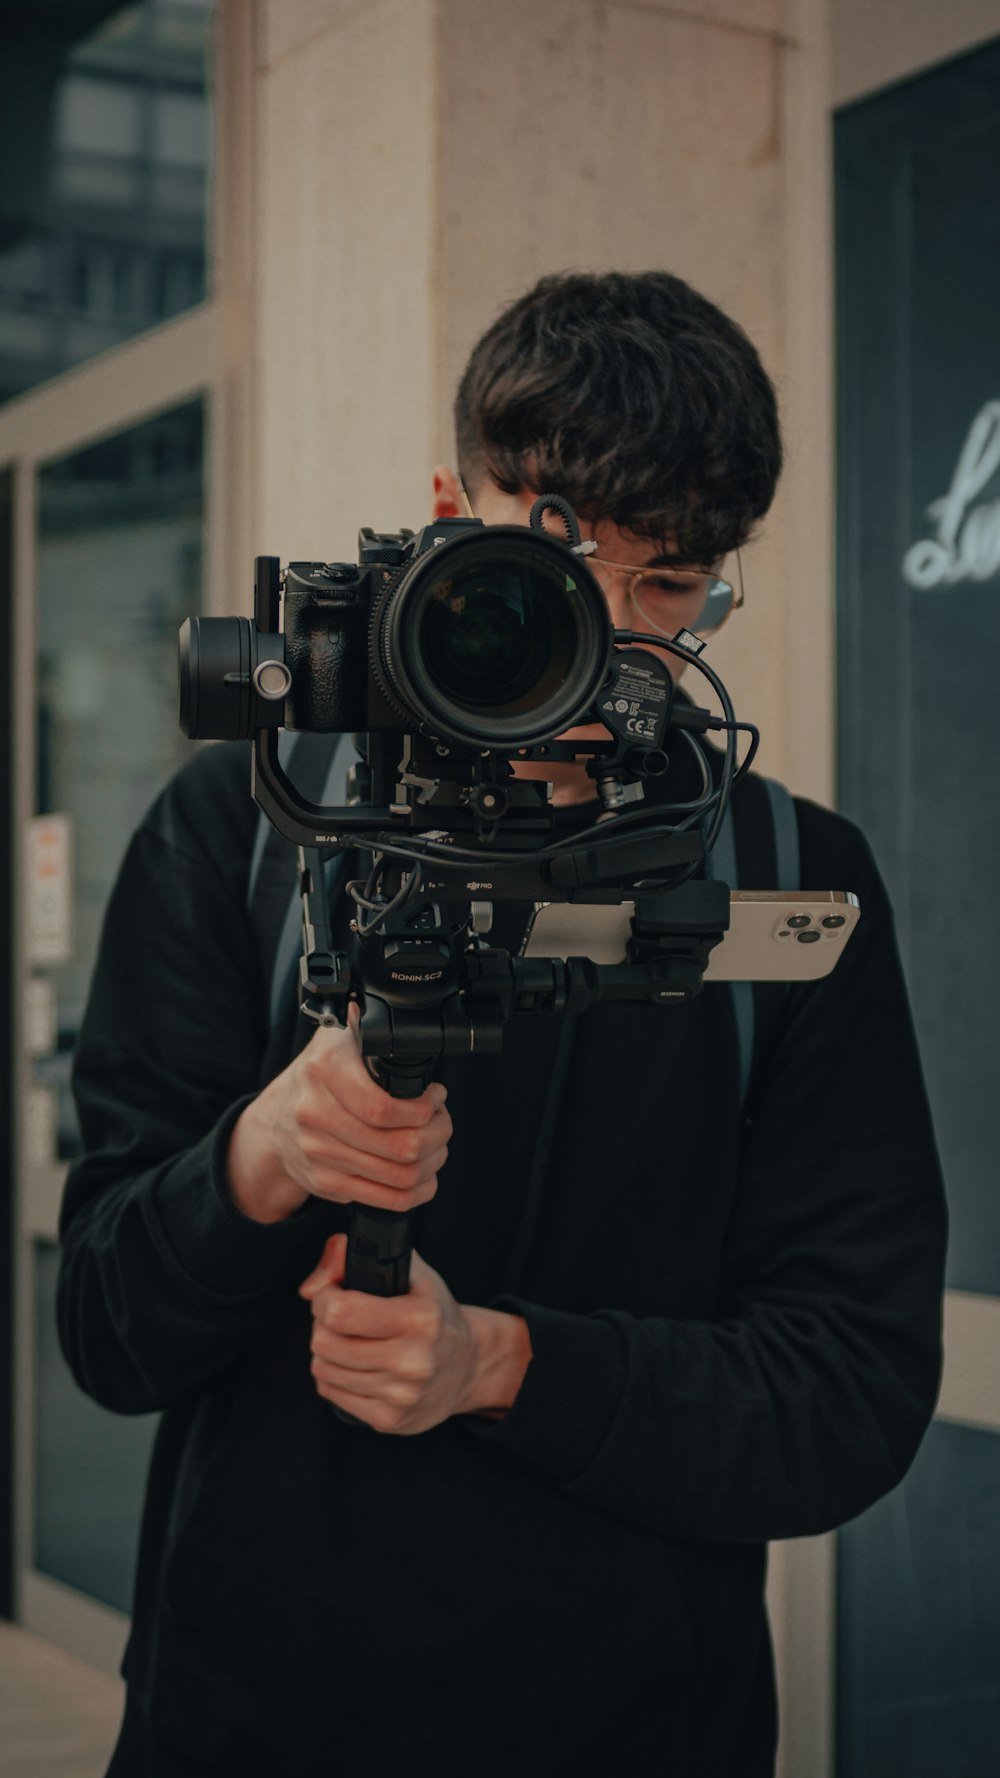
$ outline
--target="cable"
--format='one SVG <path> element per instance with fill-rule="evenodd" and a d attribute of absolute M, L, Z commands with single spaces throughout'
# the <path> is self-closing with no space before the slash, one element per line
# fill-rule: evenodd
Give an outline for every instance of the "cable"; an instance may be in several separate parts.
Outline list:
<path fill-rule="evenodd" d="M 616 630 L 615 644 L 646 644 L 661 648 L 690 664 L 707 679 L 723 708 L 723 718 L 707 718 L 705 726 L 726 736 L 719 782 L 708 792 L 713 782 L 710 766 L 695 733 L 678 723 L 675 732 L 684 735 L 699 761 L 702 775 L 702 794 L 689 802 L 669 806 L 670 817 L 681 816 L 680 821 L 662 818 L 656 805 L 615 812 L 602 811 L 601 820 L 530 852 L 457 845 L 415 835 L 404 837 L 386 833 L 354 835 L 354 844 L 377 855 L 379 869 L 383 856 L 399 859 L 419 869 L 421 860 L 473 869 L 481 868 L 485 861 L 500 867 L 546 862 L 577 850 L 601 850 L 614 845 L 624 830 L 640 826 L 650 839 L 666 838 L 687 831 L 707 817 L 703 824 L 706 853 L 717 840 L 734 786 L 746 775 L 759 747 L 759 733 L 754 725 L 739 722 L 726 688 L 714 670 L 695 651 L 675 640 L 640 632 Z M 396 898 L 378 911 L 376 921 L 363 929 L 362 934 L 383 923 L 389 912 L 415 892 L 409 879 Z M 750 735 L 750 745 L 743 761 L 737 767 L 736 738 L 738 731 Z M 536 501 L 538 528 L 542 512 L 551 506 L 565 518 L 555 496 Z M 696 863 L 676 869 L 676 881 L 685 881 L 700 867 Z M 374 871 L 365 890 L 366 896 L 374 879 Z M 368 911 L 374 911 L 377 904 L 368 904 Z M 355 895 L 359 906 L 367 905 Z"/>
<path fill-rule="evenodd" d="M 543 522 L 544 513 L 548 510 L 554 511 L 562 520 L 567 533 L 567 540 L 570 547 L 575 549 L 581 542 L 581 533 L 575 513 L 569 503 L 563 497 L 552 494 L 543 494 L 533 503 L 529 515 L 529 527 L 538 534 L 547 535 Z"/>
<path fill-rule="evenodd" d="M 733 779 L 733 788 L 747 775 L 756 756 L 760 745 L 760 733 L 754 724 L 747 723 L 739 723 L 734 726 L 738 731 L 748 733 L 751 737 L 750 746 Z"/>
<path fill-rule="evenodd" d="M 414 860 L 413 867 L 404 880 L 398 892 L 386 903 L 373 902 L 369 899 L 382 868 L 383 857 L 387 848 L 381 848 L 373 857 L 373 865 L 363 890 L 359 891 L 357 881 L 346 884 L 347 892 L 358 908 L 373 914 L 373 918 L 367 922 L 357 921 L 356 928 L 359 938 L 366 938 L 377 931 L 391 914 L 396 912 L 418 893 L 422 885 L 423 872 L 419 858 Z"/>
<path fill-rule="evenodd" d="M 613 846 L 624 829 L 642 828 L 650 837 L 658 838 L 689 830 L 701 816 L 717 808 L 721 788 L 706 790 L 712 778 L 704 753 L 693 736 L 687 738 L 700 763 L 705 790 L 701 796 L 689 802 L 664 806 L 646 803 L 636 808 L 610 813 L 605 811 L 590 825 L 530 851 L 511 851 L 464 846 L 414 835 L 405 837 L 386 833 L 354 835 L 354 845 L 405 860 L 425 859 L 480 869 L 486 860 L 493 866 L 522 865 L 526 862 L 545 862 L 576 850 L 604 849 Z M 679 813 L 684 817 L 679 822 L 671 818 Z"/>

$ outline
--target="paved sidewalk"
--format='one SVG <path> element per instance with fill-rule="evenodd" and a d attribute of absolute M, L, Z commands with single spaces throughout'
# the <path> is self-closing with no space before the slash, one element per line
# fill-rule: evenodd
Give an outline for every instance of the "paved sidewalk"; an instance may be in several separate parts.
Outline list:
<path fill-rule="evenodd" d="M 0 1621 L 0 1778 L 103 1778 L 121 1716 L 123 1684 L 90 1667 L 20 1627 Z"/>

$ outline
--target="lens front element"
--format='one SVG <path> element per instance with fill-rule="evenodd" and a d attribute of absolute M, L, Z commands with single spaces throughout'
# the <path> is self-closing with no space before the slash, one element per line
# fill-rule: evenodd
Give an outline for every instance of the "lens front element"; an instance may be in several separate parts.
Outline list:
<path fill-rule="evenodd" d="M 419 557 L 376 615 L 378 654 L 398 697 L 402 697 L 427 732 L 486 746 L 512 745 L 550 738 L 587 715 L 607 674 L 613 642 L 604 597 L 589 570 L 560 543 L 518 527 L 486 527 L 437 547 Z"/>

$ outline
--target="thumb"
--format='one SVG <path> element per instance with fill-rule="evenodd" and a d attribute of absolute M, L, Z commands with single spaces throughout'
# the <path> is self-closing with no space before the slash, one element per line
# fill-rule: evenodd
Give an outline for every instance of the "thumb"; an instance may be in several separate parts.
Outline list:
<path fill-rule="evenodd" d="M 411 1254 L 410 1295 L 434 1295 L 443 1289 L 447 1289 L 438 1273 L 423 1260 L 415 1250 Z"/>
<path fill-rule="evenodd" d="M 299 1295 L 307 1299 L 313 1298 L 322 1288 L 341 1283 L 344 1275 L 346 1259 L 347 1235 L 340 1233 L 330 1237 L 314 1270 L 299 1288 Z"/>

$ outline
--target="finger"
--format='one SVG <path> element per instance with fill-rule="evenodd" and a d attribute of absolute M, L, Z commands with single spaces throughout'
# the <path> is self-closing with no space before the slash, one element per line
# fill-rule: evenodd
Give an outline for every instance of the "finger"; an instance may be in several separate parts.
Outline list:
<path fill-rule="evenodd" d="M 406 1400 L 395 1401 L 391 1398 L 356 1394 L 350 1390 L 332 1385 L 316 1377 L 314 1381 L 317 1394 L 347 1415 L 362 1422 L 374 1431 L 383 1434 L 397 1434 L 419 1430 L 419 1426 L 414 1423 L 414 1404 Z"/>
<path fill-rule="evenodd" d="M 378 1178 L 382 1183 L 402 1183 L 402 1174 L 409 1169 L 411 1182 L 436 1170 L 434 1162 L 438 1155 L 446 1156 L 452 1128 L 447 1112 L 438 1112 L 421 1128 L 380 1129 L 364 1123 L 347 1106 L 335 1109 L 331 1099 L 325 1096 L 311 1105 L 302 1105 L 298 1115 L 300 1137 L 312 1160 L 333 1164 L 344 1170 Z"/>
<path fill-rule="evenodd" d="M 385 1298 L 354 1290 L 344 1290 L 338 1286 L 325 1296 L 317 1296 L 313 1303 L 313 1312 L 317 1321 L 336 1334 L 379 1343 L 398 1339 L 413 1333 L 414 1312 L 409 1296 Z"/>
<path fill-rule="evenodd" d="M 359 1371 L 338 1365 L 322 1357 L 314 1357 L 311 1363 L 310 1370 L 315 1381 L 329 1389 L 344 1393 L 350 1393 L 367 1400 L 392 1400 L 394 1391 L 394 1380 L 387 1372 Z"/>
<path fill-rule="evenodd" d="M 422 1259 L 415 1248 L 411 1254 L 410 1277 L 410 1294 L 436 1292 L 441 1289 L 447 1289 L 441 1276 Z"/>
<path fill-rule="evenodd" d="M 353 1102 L 360 1095 L 376 1108 L 371 1118 L 362 1110 L 362 1118 L 378 1123 L 384 1100 L 412 1124 L 424 1122 L 446 1099 L 446 1089 L 442 1083 L 433 1082 L 415 1099 L 395 1099 L 374 1080 L 361 1054 L 358 1041 L 359 1023 L 357 1009 L 351 1005 L 347 1030 L 337 1026 L 323 1027 L 316 1031 L 298 1060 L 300 1072 L 333 1090 L 349 1096 Z"/>
<path fill-rule="evenodd" d="M 317 1047 L 316 1055 L 309 1060 L 316 1065 L 307 1069 L 307 1076 L 334 1098 L 341 1111 L 353 1114 L 362 1124 L 383 1130 L 392 1130 L 424 1126 L 444 1105 L 448 1093 L 442 1083 L 433 1082 L 415 1099 L 396 1099 L 372 1078 L 364 1064 L 359 1051 L 338 1041 L 339 1034 L 333 1033 L 333 1043 Z"/>
<path fill-rule="evenodd" d="M 380 1340 L 340 1334 L 317 1320 L 313 1325 L 310 1347 L 314 1356 L 339 1367 L 346 1373 L 374 1373 L 417 1376 L 423 1373 L 423 1359 L 410 1342 L 396 1337 Z"/>
<path fill-rule="evenodd" d="M 325 1400 L 352 1418 L 362 1422 L 373 1430 L 386 1430 L 384 1423 L 387 1412 L 386 1405 L 377 1398 L 361 1396 L 342 1389 L 335 1389 L 317 1377 L 314 1382 L 318 1394 Z"/>
<path fill-rule="evenodd" d="M 385 1186 L 360 1175 L 354 1175 L 333 1169 L 326 1170 L 313 1168 L 307 1187 L 312 1196 L 342 1205 L 351 1202 L 361 1203 L 371 1208 L 384 1209 L 396 1214 L 406 1213 L 430 1201 L 437 1191 L 437 1177 L 430 1177 L 411 1188 Z"/>
<path fill-rule="evenodd" d="M 328 1238 L 320 1259 L 314 1270 L 299 1288 L 299 1294 L 308 1300 L 315 1297 L 320 1289 L 341 1284 L 344 1274 L 346 1260 L 347 1234 L 339 1233 Z"/>
<path fill-rule="evenodd" d="M 311 1349 L 313 1358 L 335 1366 L 347 1375 L 386 1373 L 387 1368 L 383 1354 L 384 1345 L 394 1343 L 351 1338 L 334 1334 L 317 1322 L 312 1330 Z"/>
<path fill-rule="evenodd" d="M 374 1086 L 377 1093 L 389 1098 L 394 1106 L 404 1111 L 409 1110 L 424 1115 L 428 1107 L 435 1109 L 444 1105 L 448 1092 L 442 1082 L 431 1082 L 416 1098 L 396 1099 L 376 1081 L 364 1059 L 361 1034 L 362 1016 L 360 1005 L 357 1001 L 351 1001 L 348 1008 L 347 1028 L 355 1041 L 356 1051 L 347 1050 L 343 1058 L 355 1078 L 360 1078 L 369 1087 Z"/>
<path fill-rule="evenodd" d="M 418 1192 L 431 1182 L 436 1182 L 437 1175 L 447 1160 L 448 1150 L 444 1148 L 413 1164 L 398 1164 L 357 1151 L 333 1150 L 328 1161 L 321 1155 L 313 1152 L 310 1157 L 313 1168 L 334 1173 L 342 1179 L 347 1176 L 369 1182 L 390 1192 L 403 1193 Z M 433 1193 L 424 1192 L 425 1198 Z"/>

